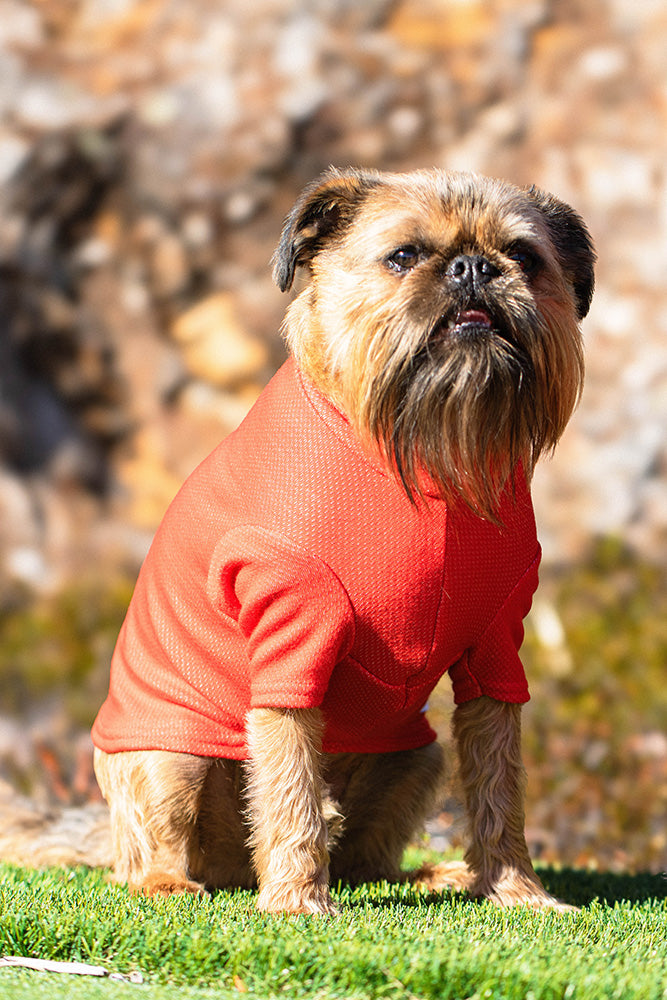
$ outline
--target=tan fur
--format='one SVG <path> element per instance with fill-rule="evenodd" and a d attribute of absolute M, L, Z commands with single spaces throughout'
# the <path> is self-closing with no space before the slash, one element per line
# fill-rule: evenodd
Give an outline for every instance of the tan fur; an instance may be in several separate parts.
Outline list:
<path fill-rule="evenodd" d="M 492 520 L 500 491 L 520 461 L 529 478 L 540 455 L 554 448 L 579 398 L 584 376 L 579 320 L 588 307 L 592 286 L 592 252 L 585 228 L 572 209 L 534 189 L 525 190 L 487 178 L 433 170 L 404 175 L 333 171 L 319 187 L 305 194 L 290 215 L 276 258 L 276 277 L 287 288 L 295 261 L 310 268 L 311 283 L 291 305 L 284 328 L 289 345 L 301 366 L 327 395 L 347 414 L 362 439 L 379 448 L 413 495 L 419 492 L 419 471 L 426 469 L 445 497 L 462 500 Z M 481 254 L 498 272 L 497 278 L 477 290 L 474 302 L 445 278 L 447 263 L 460 254 Z M 446 328 L 470 305 L 487 310 L 497 322 L 494 336 L 454 345 Z M 401 275 L 386 264 L 392 250 L 410 244 L 424 251 L 418 266 Z M 528 283 L 512 256 L 517 247 L 539 249 L 541 268 Z M 573 234 L 566 252 L 554 234 L 563 230 Z"/>
<path fill-rule="evenodd" d="M 105 754 L 96 750 L 95 765 L 102 790 L 110 803 L 116 880 L 126 881 L 131 889 L 151 895 L 259 885 L 258 907 L 268 912 L 335 913 L 328 891 L 330 857 L 333 877 L 350 883 L 399 878 L 402 853 L 434 805 L 442 774 L 442 750 L 435 744 L 417 750 L 385 754 L 320 755 L 322 722 L 319 710 L 255 709 L 248 716 L 248 737 L 252 755 L 249 764 L 154 751 Z"/>
<path fill-rule="evenodd" d="M 453 720 L 453 730 L 458 752 L 461 776 L 469 825 L 470 843 L 463 863 L 445 864 L 424 868 L 416 874 L 415 879 L 431 888 L 450 887 L 467 890 L 473 895 L 487 898 L 502 907 L 521 903 L 537 908 L 569 909 L 545 891 L 531 864 L 524 834 L 524 795 L 526 778 L 521 756 L 521 706 L 497 702 L 484 696 L 456 708 Z"/>
<path fill-rule="evenodd" d="M 198 892 L 204 887 L 189 877 L 190 850 L 198 812 L 199 799 L 210 761 L 189 755 L 160 751 L 141 751 L 107 754 L 95 749 L 95 770 L 102 791 L 110 806 L 116 880 L 128 883 L 131 890 L 142 890 L 149 894 L 166 894 L 185 891 Z"/>
<path fill-rule="evenodd" d="M 584 224 L 572 209 L 545 193 L 469 175 L 430 171 L 406 175 L 331 170 L 304 191 L 287 219 L 274 260 L 274 276 L 283 291 L 291 287 L 297 267 L 308 268 L 310 281 L 289 309 L 284 332 L 297 361 L 315 383 L 346 414 L 362 441 L 381 455 L 414 501 L 425 473 L 451 503 L 463 501 L 482 516 L 495 521 L 499 498 L 520 462 L 528 478 L 539 455 L 555 446 L 579 397 L 584 373 L 579 322 L 588 309 L 593 287 L 593 249 Z M 323 722 L 319 709 L 254 708 L 247 717 L 248 764 L 159 751 L 95 754 L 96 773 L 111 811 L 116 878 L 145 893 L 200 892 L 205 888 L 258 885 L 261 910 L 332 914 L 330 880 L 400 879 L 401 854 L 434 804 L 442 774 L 442 753 L 437 744 L 399 753 L 321 755 Z M 455 886 L 498 904 L 563 908 L 543 888 L 530 863 L 524 835 L 524 773 L 520 753 L 520 708 L 483 697 L 457 708 L 453 722 L 472 840 L 464 862 L 423 869 L 411 877 L 432 887 Z M 456 267 L 462 260 L 468 270 L 465 282 Z"/>
<path fill-rule="evenodd" d="M 246 722 L 250 755 L 248 789 L 248 805 L 252 831 L 251 842 L 260 891 L 257 907 L 262 910 L 274 911 L 334 913 L 328 890 L 328 865 L 327 828 L 323 813 L 320 762 L 323 723 L 319 710 L 260 709 L 250 711 Z"/>
<path fill-rule="evenodd" d="M 384 754 L 342 754 L 325 757 L 324 776 L 330 799 L 343 818 L 341 831 L 336 834 L 331 853 L 331 878 L 351 884 L 380 880 L 397 881 L 401 876 L 401 862 L 405 848 L 420 834 L 426 819 L 436 807 L 438 794 L 442 792 L 443 766 L 443 753 L 440 746 L 435 743 L 418 749 Z"/>

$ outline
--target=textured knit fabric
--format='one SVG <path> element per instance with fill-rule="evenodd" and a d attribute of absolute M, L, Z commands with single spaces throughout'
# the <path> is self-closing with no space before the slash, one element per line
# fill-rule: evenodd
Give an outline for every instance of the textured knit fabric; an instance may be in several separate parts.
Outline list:
<path fill-rule="evenodd" d="M 449 670 L 457 703 L 483 695 L 519 704 L 529 698 L 518 651 L 537 578 L 539 551 L 529 493 L 522 480 L 502 500 L 502 530 L 460 505 L 451 510 L 435 495 L 413 505 L 393 476 L 361 449 L 344 417 L 308 383 L 291 361 L 278 372 L 242 424 L 193 473 L 170 506 L 141 571 L 112 661 L 110 692 L 94 725 L 93 738 L 102 750 L 161 749 L 240 759 L 248 756 L 243 723 L 250 707 L 322 707 L 325 719 L 324 751 L 384 752 L 419 747 L 436 738 L 424 713 L 425 702 L 440 677 Z"/>

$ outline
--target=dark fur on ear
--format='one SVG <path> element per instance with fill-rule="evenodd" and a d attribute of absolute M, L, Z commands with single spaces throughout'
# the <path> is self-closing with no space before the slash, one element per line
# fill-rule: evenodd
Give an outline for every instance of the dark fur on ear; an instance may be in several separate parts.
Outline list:
<path fill-rule="evenodd" d="M 304 190 L 285 221 L 279 244 L 273 256 L 273 277 L 281 291 L 288 291 L 293 283 L 296 268 L 301 265 L 307 265 L 334 234 L 342 234 L 360 202 L 380 181 L 378 174 L 370 170 L 348 170 L 342 171 L 332 167 L 322 174 Z"/>
<path fill-rule="evenodd" d="M 583 220 L 576 211 L 564 202 L 532 185 L 527 191 L 547 221 L 552 239 L 562 265 L 572 284 L 575 294 L 579 319 L 583 319 L 589 311 L 594 288 L 594 266 L 596 257 L 591 236 Z"/>

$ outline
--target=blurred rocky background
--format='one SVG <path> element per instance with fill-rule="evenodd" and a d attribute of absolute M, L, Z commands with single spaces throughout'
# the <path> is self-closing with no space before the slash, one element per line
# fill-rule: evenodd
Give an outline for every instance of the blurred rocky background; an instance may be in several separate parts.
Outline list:
<path fill-rule="evenodd" d="M 95 797 L 86 731 L 104 694 L 110 653 L 138 567 L 162 513 L 184 477 L 239 421 L 285 355 L 278 330 L 287 301 L 271 283 L 269 262 L 284 216 L 302 186 L 329 164 L 404 169 L 433 165 L 484 172 L 547 188 L 573 204 L 589 222 L 599 250 L 598 289 L 585 329 L 588 369 L 585 396 L 556 456 L 536 475 L 535 500 L 545 554 L 544 583 L 529 622 L 526 651 L 533 692 L 524 730 L 530 777 L 529 830 L 532 849 L 545 860 L 654 869 L 667 868 L 667 281 L 667 9 L 661 0 L 70 0 L 0 0 L 0 777 L 41 801 L 79 802 Z M 431 827 L 436 847 L 458 842 L 453 806 Z M 435 703 L 445 725 L 444 692 Z"/>

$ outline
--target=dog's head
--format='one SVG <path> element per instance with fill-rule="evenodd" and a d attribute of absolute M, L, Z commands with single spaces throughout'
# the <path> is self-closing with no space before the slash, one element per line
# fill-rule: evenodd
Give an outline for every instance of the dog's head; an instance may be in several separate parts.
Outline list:
<path fill-rule="evenodd" d="M 520 463 L 529 477 L 540 453 L 555 446 L 579 398 L 584 376 L 579 322 L 588 311 L 593 289 L 594 251 L 586 225 L 570 206 L 535 188 L 523 189 L 481 176 L 433 170 L 404 174 L 331 170 L 304 191 L 288 217 L 274 259 L 274 277 L 283 291 L 291 287 L 298 265 L 309 269 L 311 281 L 289 309 L 285 327 L 288 343 L 300 366 L 346 415 L 363 440 L 376 442 L 413 498 L 420 493 L 420 478 L 425 471 L 447 498 L 461 497 L 480 513 L 493 519 L 500 493 Z"/>

